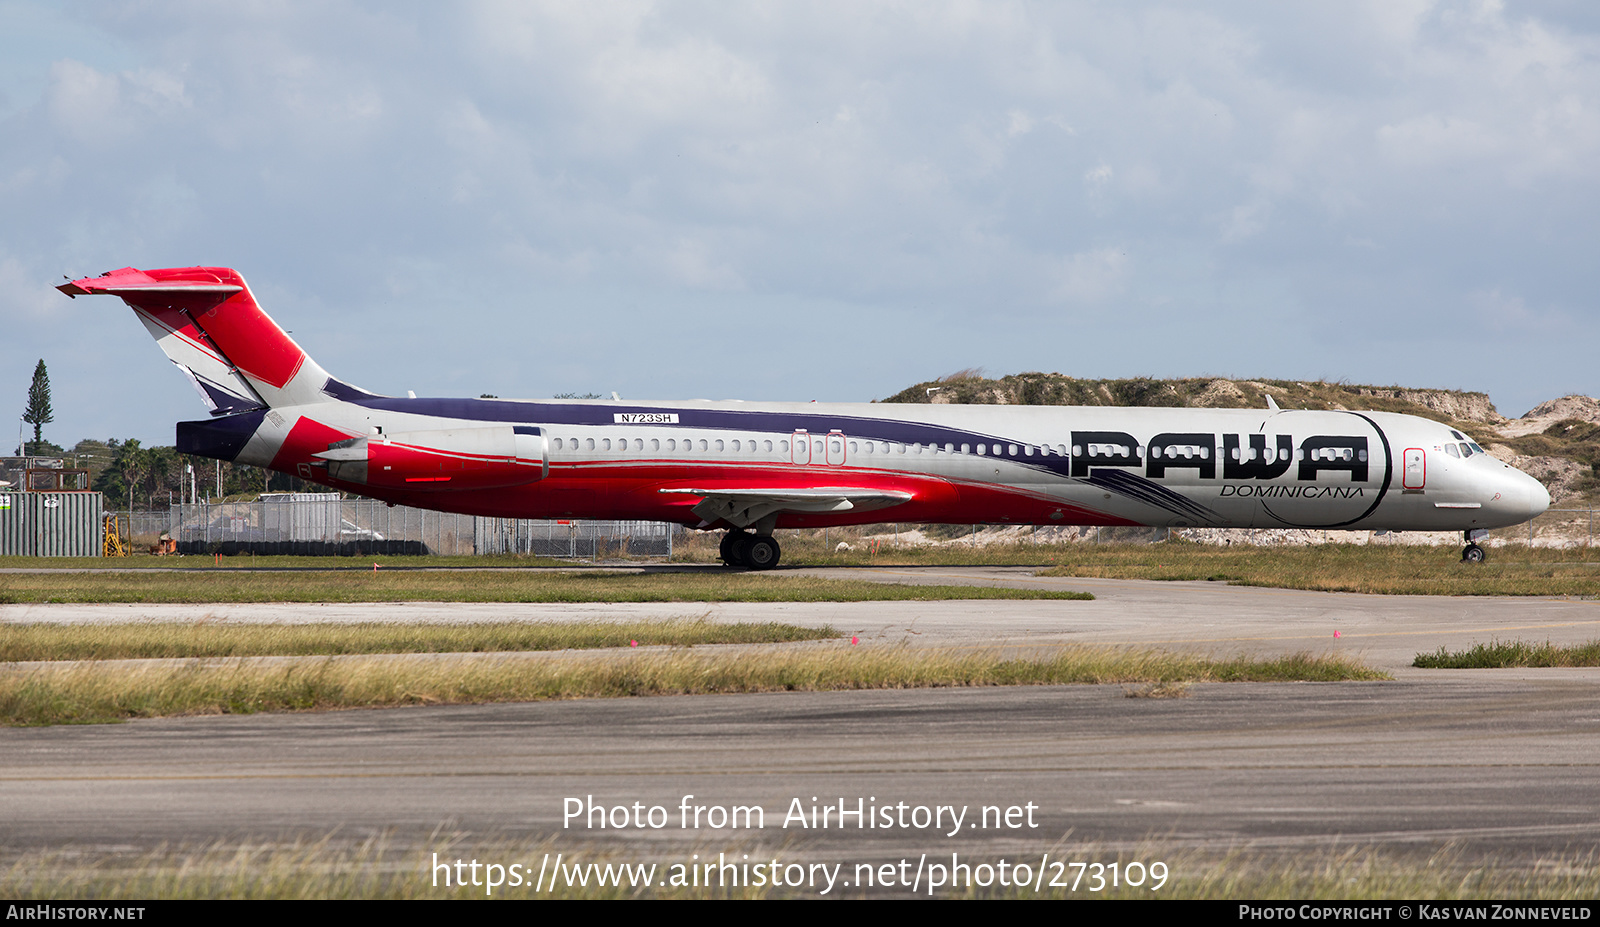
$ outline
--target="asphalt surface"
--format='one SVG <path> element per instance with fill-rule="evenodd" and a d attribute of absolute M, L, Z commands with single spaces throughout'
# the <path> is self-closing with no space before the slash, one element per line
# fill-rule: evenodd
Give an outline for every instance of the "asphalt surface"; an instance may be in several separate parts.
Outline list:
<path fill-rule="evenodd" d="M 724 852 L 853 862 L 944 855 L 1170 853 L 1189 848 L 1457 847 L 1518 856 L 1590 852 L 1600 841 L 1600 670 L 1426 671 L 1408 668 L 1415 653 L 1500 637 L 1575 642 L 1600 638 L 1600 604 L 1570 600 L 1360 596 L 1182 583 L 1034 578 L 1025 570 L 932 568 L 828 572 L 897 581 L 1043 584 L 1094 592 L 1097 600 L 757 605 L 0 606 L 0 623 L 45 620 L 518 620 L 573 617 L 709 614 L 718 619 L 830 623 L 864 645 L 1047 646 L 1066 641 L 1146 644 L 1219 653 L 1348 652 L 1396 675 L 1390 683 L 1194 685 L 1183 698 L 1134 698 L 1120 685 L 705 696 L 151 720 L 119 725 L 0 730 L 0 848 L 121 848 L 385 835 L 420 849 L 554 838 L 558 847 L 604 846 L 643 857 Z M 941 826 L 801 827 L 788 812 L 840 804 L 912 816 L 941 805 L 967 812 L 953 836 L 948 811 Z M 589 797 L 605 809 L 659 806 L 668 826 L 589 827 L 563 813 Z M 765 827 L 679 827 L 683 806 L 763 808 Z M 975 827 L 986 805 L 1018 824 Z"/>

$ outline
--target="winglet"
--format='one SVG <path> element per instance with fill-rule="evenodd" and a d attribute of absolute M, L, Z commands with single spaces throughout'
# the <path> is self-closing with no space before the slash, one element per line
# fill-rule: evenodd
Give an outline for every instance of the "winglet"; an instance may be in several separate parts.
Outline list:
<path fill-rule="evenodd" d="M 1264 393 L 1268 408 L 1270 411 L 1277 412 L 1282 411 L 1274 399 L 1270 394 Z"/>

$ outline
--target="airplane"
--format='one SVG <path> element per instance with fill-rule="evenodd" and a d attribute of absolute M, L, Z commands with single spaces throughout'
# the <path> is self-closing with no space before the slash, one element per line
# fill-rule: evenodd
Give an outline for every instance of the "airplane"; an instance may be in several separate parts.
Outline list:
<path fill-rule="evenodd" d="M 715 401 L 527 400 L 396 397 L 368 392 L 327 374 L 263 311 L 240 273 L 220 266 L 138 270 L 130 266 L 56 287 L 69 296 L 110 294 L 125 301 L 210 408 L 211 419 L 177 423 L 178 452 L 266 468 L 394 504 L 483 516 L 657 520 L 724 532 L 720 553 L 728 565 L 760 570 L 777 567 L 782 552 L 773 530 L 885 522 L 1101 526 L 1300 528 L 1463 532 L 1463 562 L 1486 559 L 1479 541 L 1490 529 L 1524 523 L 1547 509 L 1550 495 L 1536 479 L 1488 455 L 1473 439 L 1443 423 L 1390 412 L 1283 410 L 1267 395 L 1265 409 L 1223 409 Z"/>

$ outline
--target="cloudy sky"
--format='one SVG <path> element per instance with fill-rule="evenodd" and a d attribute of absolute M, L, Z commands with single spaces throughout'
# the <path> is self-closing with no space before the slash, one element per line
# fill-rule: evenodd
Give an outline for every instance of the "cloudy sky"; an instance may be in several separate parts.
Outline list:
<path fill-rule="evenodd" d="M 52 284 L 114 268 L 220 264 L 240 269 L 272 315 L 333 374 L 377 392 L 532 397 L 617 390 L 625 397 L 869 400 L 964 367 L 1096 377 L 1226 375 L 1482 389 L 1510 416 L 1568 392 L 1599 393 L 1600 8 L 1583 2 L 1091 3 L 658 3 L 0 2 L 0 408 L 20 416 L 36 360 L 51 369 L 57 443 L 116 436 L 171 444 L 174 420 L 204 417 L 196 397 L 118 300 L 64 298 Z"/>

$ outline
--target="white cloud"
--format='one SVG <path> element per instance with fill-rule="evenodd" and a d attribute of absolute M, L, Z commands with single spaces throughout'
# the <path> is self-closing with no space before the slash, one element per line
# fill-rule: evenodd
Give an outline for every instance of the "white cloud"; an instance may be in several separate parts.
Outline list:
<path fill-rule="evenodd" d="M 1076 305 L 1100 303 L 1123 292 L 1131 269 L 1131 262 L 1125 250 L 1108 247 L 1072 254 L 1057 263 L 1058 282 L 1052 296 L 1058 301 Z"/>
<path fill-rule="evenodd" d="M 1479 325 L 1498 334 L 1529 334 L 1538 339 L 1560 338 L 1571 332 L 1572 319 L 1569 313 L 1555 309 L 1530 307 L 1522 296 L 1500 292 L 1499 288 L 1471 293 L 1468 300 Z"/>
<path fill-rule="evenodd" d="M 115 75 L 105 74 L 84 63 L 68 59 L 55 62 L 51 67 L 51 85 L 48 92 L 48 105 L 56 126 L 81 141 L 119 132 L 127 128 L 126 114 L 121 111 L 120 81 Z"/>
<path fill-rule="evenodd" d="M 52 287 L 63 281 L 58 279 L 52 284 L 49 278 L 34 271 L 14 256 L 0 257 L 0 318 L 4 318 L 10 326 L 30 326 L 60 321 L 67 300 Z M 9 337 L 15 338 L 20 332 L 12 327 Z"/>

